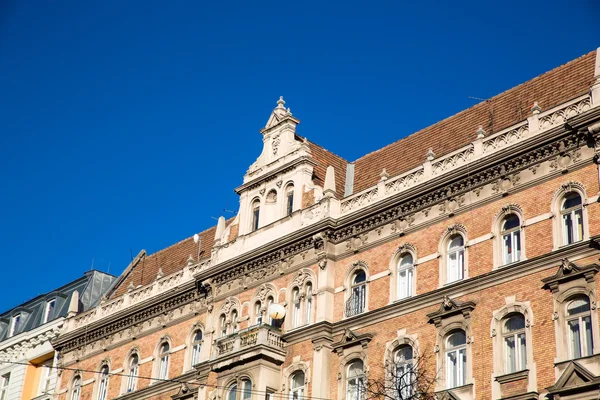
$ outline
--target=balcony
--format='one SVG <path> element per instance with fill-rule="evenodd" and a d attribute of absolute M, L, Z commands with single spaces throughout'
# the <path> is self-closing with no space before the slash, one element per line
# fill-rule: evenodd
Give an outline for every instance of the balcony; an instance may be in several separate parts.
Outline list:
<path fill-rule="evenodd" d="M 263 359 L 271 362 L 277 365 L 281 365 L 285 359 L 285 352 L 280 330 L 269 325 L 257 325 L 235 333 L 215 340 L 211 360 L 212 369 L 217 372 L 231 368 L 237 365 L 246 363 L 258 359 Z"/>
<path fill-rule="evenodd" d="M 354 293 L 349 297 L 345 304 L 345 317 L 351 317 L 360 314 L 364 312 L 366 303 L 365 298 L 364 291 L 360 292 Z"/>

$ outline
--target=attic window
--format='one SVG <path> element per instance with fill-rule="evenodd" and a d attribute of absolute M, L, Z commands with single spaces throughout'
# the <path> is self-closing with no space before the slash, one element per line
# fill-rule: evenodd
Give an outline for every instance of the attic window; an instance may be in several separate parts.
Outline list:
<path fill-rule="evenodd" d="M 56 299 L 55 298 L 48 300 L 46 303 L 43 319 L 42 323 L 45 323 L 51 320 L 54 316 L 54 312 L 56 303 Z"/>
<path fill-rule="evenodd" d="M 254 231 L 258 230 L 259 226 L 260 209 L 260 205 L 259 201 L 255 201 L 252 206 L 252 229 L 250 230 Z"/>
<path fill-rule="evenodd" d="M 21 320 L 22 316 L 19 312 L 11 318 L 11 322 L 8 336 L 11 337 L 18 333 L 20 331 L 21 327 Z"/>

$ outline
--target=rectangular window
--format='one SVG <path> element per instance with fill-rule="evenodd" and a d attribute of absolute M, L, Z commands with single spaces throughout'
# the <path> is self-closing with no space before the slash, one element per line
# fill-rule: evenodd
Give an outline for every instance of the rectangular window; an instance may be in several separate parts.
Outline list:
<path fill-rule="evenodd" d="M 51 299 L 46 302 L 46 305 L 44 315 L 43 323 L 45 323 L 49 321 L 53 318 L 56 301 L 56 299 Z"/>
<path fill-rule="evenodd" d="M 1 376 L 0 379 L 0 400 L 6 400 L 7 398 L 8 390 L 10 379 L 10 373 Z"/>
<path fill-rule="evenodd" d="M 18 333 L 19 333 L 20 329 L 21 319 L 21 314 L 16 314 L 16 315 L 12 317 L 10 326 L 9 335 L 7 336 L 11 337 Z"/>
<path fill-rule="evenodd" d="M 39 385 L 38 394 L 40 395 L 49 393 L 51 388 L 52 360 L 51 361 L 41 366 L 40 384 Z"/>
<path fill-rule="evenodd" d="M 447 359 L 446 363 L 447 373 L 447 388 L 452 388 L 461 386 L 465 384 L 466 378 L 466 349 L 459 349 L 461 350 L 452 351 L 447 353 Z"/>

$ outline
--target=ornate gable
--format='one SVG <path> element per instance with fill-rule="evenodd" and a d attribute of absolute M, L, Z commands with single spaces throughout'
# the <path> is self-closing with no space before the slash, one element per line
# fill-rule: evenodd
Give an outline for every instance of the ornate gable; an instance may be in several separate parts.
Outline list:
<path fill-rule="evenodd" d="M 350 329 L 346 328 L 342 337 L 338 342 L 332 344 L 332 349 L 340 355 L 344 349 L 358 345 L 366 349 L 367 344 L 370 342 L 374 335 L 369 333 L 358 335 L 351 331 Z"/>
<path fill-rule="evenodd" d="M 563 258 L 556 274 L 552 276 L 542 279 L 544 283 L 543 288 L 554 292 L 558 290 L 558 285 L 565 282 L 584 277 L 587 282 L 591 282 L 594 276 L 598 271 L 600 267 L 596 264 L 592 264 L 585 266 L 579 266 L 565 258 Z"/>
<path fill-rule="evenodd" d="M 471 301 L 465 302 L 460 302 L 456 300 L 451 299 L 447 296 L 445 296 L 438 310 L 432 313 L 426 314 L 429 319 L 428 323 L 433 323 L 437 326 L 440 325 L 441 321 L 446 318 L 459 314 L 463 314 L 464 318 L 469 318 L 471 312 L 475 307 L 475 303 Z"/>
<path fill-rule="evenodd" d="M 565 369 L 555 384 L 547 389 L 552 398 L 560 398 L 559 396 L 570 394 L 590 392 L 596 392 L 600 383 L 600 377 L 596 376 L 576 361 L 572 361 Z"/>

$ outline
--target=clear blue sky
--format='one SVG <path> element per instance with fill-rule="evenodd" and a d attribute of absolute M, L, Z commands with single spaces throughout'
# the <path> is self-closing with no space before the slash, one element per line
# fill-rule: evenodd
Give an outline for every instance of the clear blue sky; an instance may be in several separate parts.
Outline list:
<path fill-rule="evenodd" d="M 490 97 L 600 46 L 599 7 L 596 1 L 494 2 L 492 7 L 483 2 L 390 2 L 320 1 L 309 2 L 127 1 L 39 1 L 1 0 L 0 5 L 0 260 L 1 278 L 0 311 L 80 277 L 90 266 L 119 275 L 138 250 L 156 251 L 213 225 L 224 208 L 237 210 L 237 197 L 233 191 L 262 148 L 259 129 L 263 126 L 281 94 L 301 122 L 298 132 L 350 161 L 474 104 L 468 97 Z"/>

